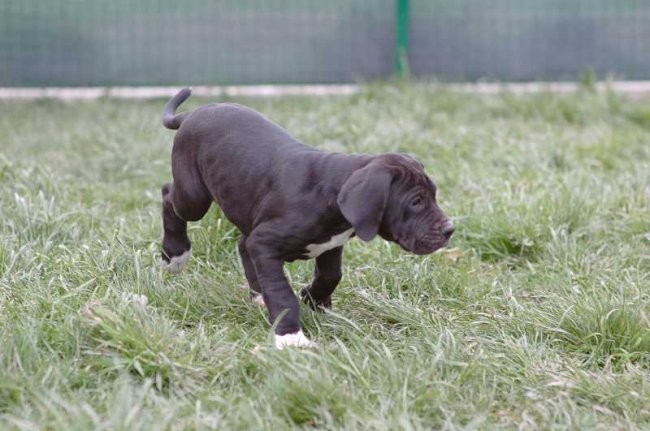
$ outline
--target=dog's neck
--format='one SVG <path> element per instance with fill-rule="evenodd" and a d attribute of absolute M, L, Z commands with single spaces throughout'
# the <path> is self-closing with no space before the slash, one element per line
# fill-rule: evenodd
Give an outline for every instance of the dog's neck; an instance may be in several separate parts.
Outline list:
<path fill-rule="evenodd" d="M 318 166 L 320 177 L 329 179 L 329 185 L 333 191 L 338 195 L 343 185 L 355 171 L 364 167 L 373 160 L 377 156 L 359 154 L 330 153 L 323 162 Z"/>

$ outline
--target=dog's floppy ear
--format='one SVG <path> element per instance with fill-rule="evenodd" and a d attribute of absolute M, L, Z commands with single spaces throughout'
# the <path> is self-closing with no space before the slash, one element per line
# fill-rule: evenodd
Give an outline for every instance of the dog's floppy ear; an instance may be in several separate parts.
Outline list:
<path fill-rule="evenodd" d="M 354 172 L 343 185 L 337 197 L 337 202 L 343 215 L 353 226 L 358 237 L 365 241 L 369 241 L 377 235 L 388 200 L 392 176 L 388 170 L 377 165 L 371 164 Z"/>

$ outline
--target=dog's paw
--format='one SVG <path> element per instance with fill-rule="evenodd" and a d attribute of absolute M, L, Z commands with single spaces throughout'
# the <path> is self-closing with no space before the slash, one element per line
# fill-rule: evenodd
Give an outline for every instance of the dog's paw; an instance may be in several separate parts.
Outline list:
<path fill-rule="evenodd" d="M 317 299 L 312 296 L 307 288 L 303 288 L 300 293 L 300 296 L 303 302 L 308 305 L 312 310 L 317 311 L 323 312 L 324 309 L 331 310 L 332 308 L 332 302 L 331 295 L 323 299 Z"/>
<path fill-rule="evenodd" d="M 122 300 L 127 303 L 130 303 L 142 309 L 144 309 L 148 305 L 149 301 L 147 296 L 141 294 L 137 294 L 128 292 L 124 292 L 122 295 Z"/>
<path fill-rule="evenodd" d="M 281 335 L 275 335 L 275 347 L 281 350 L 287 347 L 296 347 L 307 348 L 316 347 L 316 343 L 311 341 L 303 334 L 302 330 L 297 331 L 299 332 Z"/>
<path fill-rule="evenodd" d="M 186 266 L 190 258 L 191 254 L 191 250 L 187 250 L 182 254 L 178 256 L 171 257 L 168 261 L 164 259 L 161 259 L 161 266 L 163 269 L 172 273 L 178 273 L 182 271 Z"/>
<path fill-rule="evenodd" d="M 251 302 L 256 305 L 261 307 L 265 307 L 266 306 L 262 296 L 261 294 L 252 294 L 251 297 Z"/>

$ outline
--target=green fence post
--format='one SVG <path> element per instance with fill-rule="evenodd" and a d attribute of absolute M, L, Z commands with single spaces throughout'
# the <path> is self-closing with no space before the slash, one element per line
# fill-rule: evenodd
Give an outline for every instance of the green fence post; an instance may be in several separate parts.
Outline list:
<path fill-rule="evenodd" d="M 409 73 L 408 55 L 409 35 L 409 0 L 396 0 L 397 17 L 396 28 L 396 33 L 395 72 L 398 77 L 406 77 Z"/>

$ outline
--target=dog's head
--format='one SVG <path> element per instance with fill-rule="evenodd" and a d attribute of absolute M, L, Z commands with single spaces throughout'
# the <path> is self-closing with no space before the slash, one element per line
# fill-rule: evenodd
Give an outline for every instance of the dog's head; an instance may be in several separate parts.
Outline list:
<path fill-rule="evenodd" d="M 384 239 L 395 242 L 408 251 L 418 254 L 429 254 L 446 245 L 454 231 L 454 225 L 436 203 L 436 186 L 426 174 L 422 164 L 410 156 L 399 154 L 384 154 L 375 158 L 366 166 L 354 172 L 343 185 L 337 200 L 340 209 L 343 215 L 354 227 L 356 235 L 367 242 L 378 234 Z"/>

